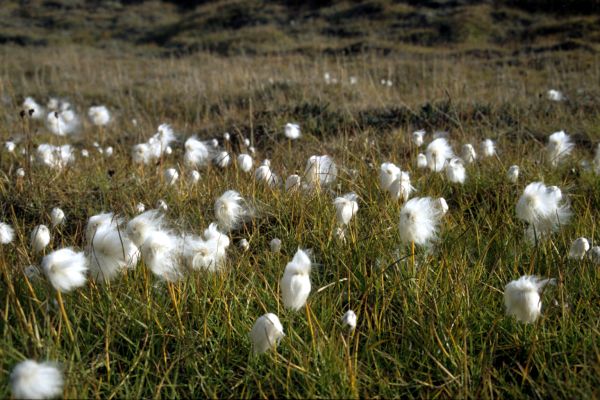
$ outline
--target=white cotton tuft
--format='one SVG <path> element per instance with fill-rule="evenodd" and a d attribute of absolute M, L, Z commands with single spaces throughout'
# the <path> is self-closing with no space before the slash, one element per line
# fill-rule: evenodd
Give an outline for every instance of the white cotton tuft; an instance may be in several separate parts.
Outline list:
<path fill-rule="evenodd" d="M 258 181 L 267 183 L 269 186 L 274 187 L 279 184 L 279 178 L 271 169 L 270 165 L 270 160 L 265 159 L 259 167 L 255 171 L 255 179 Z"/>
<path fill-rule="evenodd" d="M 535 237 L 542 238 L 553 232 L 557 231 L 560 226 L 566 224 L 572 215 L 568 204 L 561 204 L 562 198 L 562 193 L 558 187 L 547 187 L 541 182 L 533 182 L 526 186 L 523 193 L 519 199 L 516 206 L 516 213 L 518 218 L 529 224 L 528 231 L 528 235 L 530 239 L 534 239 Z"/>
<path fill-rule="evenodd" d="M 144 242 L 140 248 L 141 255 L 144 262 L 157 277 L 168 281 L 176 281 L 182 277 L 181 272 L 179 246 L 179 240 L 175 235 L 165 230 L 153 230 L 147 234 Z"/>
<path fill-rule="evenodd" d="M 419 153 L 417 157 L 417 168 L 421 169 L 426 168 L 427 168 L 428 164 L 427 158 L 425 154 Z"/>
<path fill-rule="evenodd" d="M 327 155 L 318 156 L 314 155 L 308 158 L 305 170 L 305 179 L 308 185 L 313 188 L 317 188 L 329 186 L 335 182 L 337 178 L 337 166 L 331 157 Z"/>
<path fill-rule="evenodd" d="M 275 348 L 283 337 L 285 336 L 283 327 L 277 315 L 271 313 L 267 313 L 257 319 L 249 335 L 253 345 L 254 354 L 261 354 L 272 348 Z"/>
<path fill-rule="evenodd" d="M 517 280 L 511 282 L 505 286 L 504 297 L 507 314 L 514 316 L 519 321 L 526 323 L 534 323 L 541 314 L 541 300 L 539 292 L 547 283 L 554 283 L 554 279 L 543 279 L 533 276 L 523 276 Z"/>
<path fill-rule="evenodd" d="M 88 218 L 85 234 L 88 245 L 91 245 L 92 240 L 98 229 L 102 226 L 110 226 L 116 229 L 123 221 L 122 219 L 115 217 L 114 213 L 102 213 L 100 214 L 94 215 Z"/>
<path fill-rule="evenodd" d="M 298 190 L 301 186 L 301 178 L 300 176 L 296 174 L 291 174 L 293 175 L 288 176 L 285 182 L 285 190 L 288 191 L 293 191 Z"/>
<path fill-rule="evenodd" d="M 52 111 L 47 114 L 46 121 L 47 127 L 52 134 L 59 136 L 65 136 L 73 134 L 77 132 L 81 126 L 81 122 L 77 114 L 71 108 L 67 108 L 60 111 Z"/>
<path fill-rule="evenodd" d="M 559 131 L 550 135 L 548 139 L 548 143 L 546 148 L 548 161 L 554 166 L 558 165 L 561 161 L 571 153 L 574 147 L 574 143 L 571 141 L 570 136 L 563 131 Z"/>
<path fill-rule="evenodd" d="M 33 253 L 38 253 L 44 249 L 48 245 L 50 241 L 50 232 L 48 228 L 44 225 L 37 225 L 32 231 L 30 235 L 30 242 Z"/>
<path fill-rule="evenodd" d="M 381 164 L 379 176 L 380 185 L 383 190 L 389 190 L 392 183 L 400 177 L 401 169 L 394 164 L 390 162 L 385 163 Z"/>
<path fill-rule="evenodd" d="M 253 166 L 253 160 L 251 156 L 247 154 L 243 153 L 245 154 L 240 154 L 237 158 L 237 163 L 239 168 L 244 172 L 250 172 Z"/>
<path fill-rule="evenodd" d="M 65 219 L 65 215 L 62 209 L 56 207 L 51 210 L 50 215 L 52 227 L 55 227 L 63 223 Z"/>
<path fill-rule="evenodd" d="M 351 219 L 357 212 L 359 208 L 357 201 L 358 196 L 354 193 L 349 193 L 334 199 L 333 203 L 336 208 L 336 218 L 338 225 L 348 225 Z"/>
<path fill-rule="evenodd" d="M 593 263 L 597 265 L 600 264 L 600 246 L 594 246 L 589 250 L 588 254 L 589 258 Z"/>
<path fill-rule="evenodd" d="M 495 155 L 496 155 L 496 150 L 495 143 L 490 139 L 485 139 L 481 144 L 481 151 L 484 157 L 491 157 Z"/>
<path fill-rule="evenodd" d="M 416 245 L 429 246 L 437 237 L 438 225 L 443 214 L 435 204 L 434 200 L 428 197 L 423 198 L 414 198 L 405 203 L 401 210 L 399 227 L 401 240 L 405 243 L 415 243 Z"/>
<path fill-rule="evenodd" d="M 62 372 L 54 363 L 48 362 L 39 363 L 33 360 L 25 360 L 15 366 L 10 375 L 11 391 L 13 399 L 48 399 L 61 396 L 63 389 L 63 379 Z"/>
<path fill-rule="evenodd" d="M 232 190 L 228 190 L 215 201 L 214 209 L 216 218 L 219 226 L 224 232 L 229 232 L 238 228 L 240 224 L 246 221 L 252 217 L 252 212 L 241 195 L 236 191 Z"/>
<path fill-rule="evenodd" d="M 348 328 L 348 330 L 352 331 L 356 328 L 357 322 L 357 317 L 354 311 L 352 310 L 348 310 L 342 317 L 342 324 Z"/>
<path fill-rule="evenodd" d="M 468 164 L 474 163 L 476 161 L 477 157 L 476 152 L 472 144 L 464 144 L 462 147 L 461 154 L 461 158 Z"/>
<path fill-rule="evenodd" d="M 150 164 L 153 160 L 150 147 L 147 143 L 141 143 L 133 146 L 132 151 L 132 159 L 134 163 L 139 164 L 146 164 L 146 165 Z"/>
<path fill-rule="evenodd" d="M 179 175 L 178 171 L 174 168 L 169 168 L 164 171 L 164 178 L 165 182 L 169 185 L 174 185 L 177 181 L 179 177 Z"/>
<path fill-rule="evenodd" d="M 16 173 L 17 178 L 23 178 L 25 176 L 25 172 L 23 168 L 19 168 L 17 169 L 15 175 Z"/>
<path fill-rule="evenodd" d="M 143 203 L 139 202 L 140 203 L 137 203 L 135 208 L 137 213 L 140 214 L 144 212 L 145 210 L 145 205 Z"/>
<path fill-rule="evenodd" d="M 8 244 L 12 242 L 14 238 L 14 229 L 9 225 L 5 223 L 1 222 L 0 223 L 0 244 Z"/>
<path fill-rule="evenodd" d="M 146 211 L 130 220 L 127 225 L 126 233 L 136 246 L 140 247 L 145 241 L 150 233 L 162 229 L 164 226 L 164 216 L 160 210 L 156 209 Z"/>
<path fill-rule="evenodd" d="M 134 145 L 132 149 L 132 159 L 134 163 L 143 164 L 148 165 L 157 162 L 170 146 L 170 144 L 176 140 L 176 138 L 172 128 L 167 124 L 161 124 L 156 132 L 147 142 Z"/>
<path fill-rule="evenodd" d="M 4 146 L 7 151 L 7 152 L 12 153 L 15 151 L 16 145 L 15 143 L 11 141 L 7 141 L 6 143 L 5 141 L 5 146 Z"/>
<path fill-rule="evenodd" d="M 84 252 L 76 252 L 69 248 L 64 248 L 55 251 L 45 256 L 42 261 L 41 265 L 46 275 L 55 289 L 62 292 L 67 292 L 84 285 L 86 281 L 86 274 L 88 270 L 88 264 Z"/>
<path fill-rule="evenodd" d="M 390 186 L 389 191 L 393 199 L 397 200 L 401 199 L 405 202 L 409 200 L 410 195 L 417 190 L 410 184 L 410 176 L 408 172 L 402 171 L 399 176 Z"/>
<path fill-rule="evenodd" d="M 566 100 L 566 98 L 561 91 L 555 90 L 556 89 L 551 89 L 547 91 L 547 98 L 552 101 L 560 102 Z"/>
<path fill-rule="evenodd" d="M 280 239 L 278 238 L 273 238 L 270 242 L 270 246 L 271 252 L 275 253 L 279 253 L 281 250 L 282 243 Z"/>
<path fill-rule="evenodd" d="M 434 206 L 442 215 L 442 216 L 446 214 L 448 212 L 449 208 L 449 207 L 445 199 L 446 198 L 441 197 L 434 200 Z"/>
<path fill-rule="evenodd" d="M 199 181 L 201 177 L 200 173 L 196 170 L 190 170 L 188 174 L 188 180 L 190 184 L 195 184 Z"/>
<path fill-rule="evenodd" d="M 26 97 L 23 103 L 23 107 L 29 114 L 30 112 L 31 117 L 35 119 L 39 119 L 43 118 L 44 114 L 44 110 L 42 106 L 37 103 L 32 97 Z"/>
<path fill-rule="evenodd" d="M 585 256 L 586 252 L 590 249 L 590 245 L 588 240 L 584 237 L 581 237 L 575 240 L 574 240 L 570 248 L 568 256 L 569 258 L 574 259 L 582 260 Z"/>
<path fill-rule="evenodd" d="M 38 163 L 50 168 L 60 170 L 75 161 L 75 155 L 73 147 L 70 145 L 55 146 L 50 144 L 40 144 L 37 148 L 35 158 Z"/>
<path fill-rule="evenodd" d="M 139 250 L 135 244 L 128 238 L 125 231 L 121 230 L 119 226 L 111 223 L 107 223 L 99 226 L 96 230 L 91 241 L 88 252 L 91 277 L 96 281 L 107 282 L 113 279 L 122 270 L 126 268 L 135 268 L 139 260 L 140 254 Z"/>
<path fill-rule="evenodd" d="M 312 263 L 309 256 L 305 251 L 298 249 L 293 259 L 286 265 L 283 276 L 281 280 L 281 293 L 284 306 L 293 310 L 298 310 L 304 306 L 311 290 L 310 273 Z"/>
<path fill-rule="evenodd" d="M 427 163 L 430 170 L 434 172 L 441 172 L 445 168 L 447 160 L 453 157 L 453 152 L 448 142 L 445 138 L 437 138 L 428 145 L 426 149 L 426 153 Z"/>
<path fill-rule="evenodd" d="M 238 242 L 238 246 L 244 251 L 248 251 L 250 249 L 250 245 L 247 239 L 243 238 Z"/>
<path fill-rule="evenodd" d="M 103 105 L 98 106 L 93 106 L 89 108 L 88 112 L 88 116 L 93 125 L 100 126 L 104 126 L 108 124 L 111 120 L 111 116 L 109 111 L 107 107 Z"/>
<path fill-rule="evenodd" d="M 165 212 L 168 210 L 168 206 L 166 202 L 162 199 L 159 199 L 156 204 L 156 208 Z"/>
<path fill-rule="evenodd" d="M 212 223 L 204 232 L 204 239 L 196 236 L 188 236 L 183 239 L 183 254 L 186 264 L 191 268 L 195 270 L 206 270 L 214 272 L 220 270 L 223 266 L 226 259 L 226 251 L 230 243 L 229 237 L 223 233 L 219 231 L 216 224 Z"/>
<path fill-rule="evenodd" d="M 214 157 L 213 162 L 220 168 L 227 168 L 231 163 L 232 158 L 230 154 L 226 151 L 221 151 Z"/>
<path fill-rule="evenodd" d="M 288 123 L 285 125 L 284 132 L 285 136 L 289 139 L 294 140 L 300 138 L 301 134 L 300 126 L 298 124 L 292 123 Z"/>
<path fill-rule="evenodd" d="M 446 175 L 448 179 L 451 183 L 455 183 L 464 184 L 466 177 L 466 171 L 461 159 L 457 158 L 452 158 L 448 163 L 446 170 Z"/>
<path fill-rule="evenodd" d="M 507 174 L 507 179 L 512 183 L 516 183 L 518 180 L 520 169 L 518 165 L 513 165 L 508 169 Z"/>
<path fill-rule="evenodd" d="M 417 148 L 418 147 L 422 146 L 424 142 L 424 137 L 426 133 L 426 131 L 424 130 L 417 130 L 412 133 L 413 141 Z"/>

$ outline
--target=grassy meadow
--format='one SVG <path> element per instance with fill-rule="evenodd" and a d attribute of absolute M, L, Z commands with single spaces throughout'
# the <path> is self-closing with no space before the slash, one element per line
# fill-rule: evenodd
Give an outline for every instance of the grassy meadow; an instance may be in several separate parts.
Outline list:
<path fill-rule="evenodd" d="M 305 398 L 407 397 L 416 398 L 598 398 L 600 383 L 600 267 L 588 259 L 577 261 L 567 257 L 572 240 L 585 235 L 594 245 L 599 241 L 600 177 L 581 164 L 592 161 L 600 136 L 600 61 L 595 49 L 562 49 L 484 57 L 450 47 L 423 48 L 407 43 L 402 52 L 385 55 L 369 50 L 355 54 L 284 52 L 222 54 L 206 51 L 166 55 L 153 45 L 95 47 L 81 42 L 33 47 L 5 44 L 0 47 L 0 133 L 3 143 L 11 139 L 18 145 L 15 151 L 0 150 L 0 220 L 15 228 L 15 241 L 0 246 L 0 398 L 10 397 L 9 373 L 18 362 L 27 359 L 58 361 L 65 375 L 65 398 L 199 398 L 282 397 Z M 91 282 L 62 296 L 73 338 L 57 304 L 57 293 L 43 274 L 27 277 L 26 267 L 40 264 L 43 254 L 32 253 L 29 234 L 38 223 L 50 226 L 50 209 L 60 207 L 66 214 L 65 223 L 51 230 L 52 239 L 44 254 L 65 247 L 84 250 L 87 218 L 109 210 L 129 220 L 140 202 L 150 209 L 163 199 L 168 206 L 165 217 L 174 231 L 201 234 L 214 219 L 214 202 L 225 190 L 238 190 L 256 211 L 254 218 L 232 233 L 225 266 L 219 273 L 192 271 L 171 285 L 155 277 L 142 261 L 106 285 Z M 310 155 L 330 154 L 339 168 L 337 181 L 330 189 L 303 193 L 270 187 L 237 167 L 200 169 L 200 181 L 190 185 L 183 159 L 185 140 L 194 134 L 203 139 L 218 138 L 220 146 L 235 156 L 243 151 L 246 137 L 256 149 L 254 167 L 267 158 L 277 176 L 302 175 Z M 379 166 L 389 160 L 410 174 L 416 197 L 444 197 L 449 205 L 436 244 L 429 250 L 417 247 L 414 264 L 409 245 L 401 243 L 398 228 L 401 204 L 379 187 Z M 514 208 L 526 184 L 536 181 L 560 187 L 573 211 L 572 221 L 546 240 L 529 244 Z M 456 154 L 464 143 L 472 143 L 479 154 L 483 138 L 495 140 L 498 154 L 468 165 L 465 185 L 449 183 L 445 174 L 416 168 L 418 150 L 412 141 L 412 131 L 426 129 L 425 146 L 436 131 L 445 131 Z M 542 291 L 542 315 L 534 324 L 524 324 L 505 314 L 503 293 L 506 283 L 528 274 L 557 280 Z M 69 138 L 51 135 L 43 122 L 19 113 L 26 95 L 45 105 L 50 97 L 69 99 L 84 122 L 78 135 Z M 292 311 L 282 306 L 280 288 L 282 272 L 298 248 L 313 250 L 312 289 L 305 309 Z M 152 137 L 160 123 L 170 123 L 179 138 L 171 153 L 154 165 L 139 166 L 131 161 L 131 147 Z M 286 333 L 276 350 L 254 356 L 249 333 L 256 319 L 269 311 L 278 315 Z M 27 151 L 42 143 L 71 144 L 77 149 L 75 162 L 59 171 L 28 161 Z M 358 195 L 359 211 L 350 223 L 345 243 L 336 238 L 335 197 L 352 191 Z M 556 168 L 548 164 L 544 150 L 549 134 L 564 129 L 577 143 L 574 152 Z M 106 128 L 94 127 L 87 118 L 88 107 L 105 104 L 114 118 Z M 301 124 L 302 138 L 290 142 L 282 133 L 287 121 Z M 359 319 L 353 333 L 341 324 L 341 316 L 351 308 Z M 163 171 L 173 166 L 181 176 L 173 186 L 164 181 Z M 512 164 L 521 166 L 518 183 L 509 183 L 505 173 Z M 561 90 L 568 99 L 557 103 L 545 96 L 549 89 Z M 274 238 L 282 239 L 282 252 L 273 254 L 268 243 Z M 92 143 L 115 148 L 111 157 L 98 152 Z M 250 242 L 248 251 L 237 246 L 241 238 Z M 26 170 L 23 179 L 16 176 L 18 167 Z"/>

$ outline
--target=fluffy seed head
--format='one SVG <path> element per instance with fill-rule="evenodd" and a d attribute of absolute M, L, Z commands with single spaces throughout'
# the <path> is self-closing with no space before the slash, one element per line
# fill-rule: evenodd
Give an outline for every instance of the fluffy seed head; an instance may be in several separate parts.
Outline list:
<path fill-rule="evenodd" d="M 350 331 L 352 331 L 356 328 L 357 322 L 357 317 L 354 311 L 352 310 L 348 310 L 342 317 L 342 324 L 347 327 Z"/>
<path fill-rule="evenodd" d="M 44 225 L 37 225 L 32 231 L 30 235 L 30 242 L 33 253 L 37 253 L 41 251 L 49 244 L 50 240 L 50 232 L 48 228 Z"/>
<path fill-rule="evenodd" d="M 273 253 L 279 253 L 281 250 L 282 243 L 280 239 L 278 238 L 273 238 L 270 242 L 270 248 Z"/>
<path fill-rule="evenodd" d="M 201 177 L 200 173 L 196 170 L 190 170 L 188 174 L 188 180 L 190 184 L 195 184 L 199 181 Z"/>
<path fill-rule="evenodd" d="M 434 200 L 428 197 L 423 198 L 414 198 L 405 203 L 400 212 L 400 238 L 405 243 L 413 243 L 424 246 L 428 246 L 436 239 L 438 228 L 442 214 L 439 209 L 435 206 Z"/>
<path fill-rule="evenodd" d="M 184 145 L 185 150 L 184 159 L 184 164 L 189 167 L 202 167 L 207 165 L 214 156 L 214 147 L 210 143 L 199 140 L 194 136 L 187 139 Z"/>
<path fill-rule="evenodd" d="M 428 163 L 427 158 L 425 154 L 419 153 L 417 157 L 417 168 L 422 169 L 427 167 L 428 165 Z"/>
<path fill-rule="evenodd" d="M 570 207 L 566 204 L 561 204 L 562 194 L 559 188 L 554 186 L 548 188 L 541 182 L 534 182 L 526 186 L 522 195 L 517 202 L 516 213 L 518 218 L 530 224 L 529 229 L 529 234 L 530 238 L 539 237 L 543 237 L 556 230 L 569 221 L 571 214 Z"/>
<path fill-rule="evenodd" d="M 558 102 L 566 100 L 566 98 L 561 91 L 555 90 L 556 89 L 551 89 L 547 91 L 547 97 L 549 100 Z"/>
<path fill-rule="evenodd" d="M 318 156 L 312 155 L 307 162 L 305 172 L 305 178 L 309 186 L 313 188 L 325 187 L 334 183 L 337 178 L 337 166 L 331 157 L 327 155 Z"/>
<path fill-rule="evenodd" d="M 238 156 L 237 161 L 239 168 L 244 172 L 250 172 L 253 166 L 253 160 L 251 156 L 247 154 L 243 153 Z"/>
<path fill-rule="evenodd" d="M 97 126 L 105 126 L 110 122 L 111 118 L 110 111 L 109 113 L 108 108 L 102 105 L 100 106 L 93 106 L 89 108 L 88 112 L 88 116 L 93 124 Z"/>
<path fill-rule="evenodd" d="M 5 223 L 1 222 L 0 223 L 0 244 L 8 244 L 12 242 L 14 238 L 14 229 L 9 225 Z"/>
<path fill-rule="evenodd" d="M 57 397 L 62 394 L 63 382 L 63 378 L 62 373 L 54 363 L 48 362 L 39 363 L 32 360 L 26 360 L 16 365 L 11 373 L 10 378 L 12 396 L 16 399 L 47 399 Z"/>
<path fill-rule="evenodd" d="M 287 177 L 285 184 L 285 190 L 288 191 L 296 190 L 300 188 L 301 186 L 301 178 L 298 174 L 293 174 Z"/>
<path fill-rule="evenodd" d="M 52 226 L 53 227 L 55 227 L 60 224 L 64 222 L 65 218 L 65 215 L 62 209 L 56 207 L 51 210 L 50 215 Z"/>
<path fill-rule="evenodd" d="M 301 134 L 300 126 L 298 124 L 292 123 L 287 123 L 285 126 L 284 133 L 287 138 L 293 140 L 300 138 Z"/>
<path fill-rule="evenodd" d="M 546 148 L 548 161 L 554 166 L 558 165 L 561 161 L 571 153 L 574 147 L 574 143 L 571 141 L 570 136 L 563 131 L 559 131 L 552 134 L 548 137 L 548 143 Z"/>
<path fill-rule="evenodd" d="M 252 342 L 255 354 L 261 354 L 272 348 L 275 348 L 283 337 L 285 336 L 283 327 L 277 315 L 271 313 L 267 313 L 257 319 L 250 333 L 250 338 Z"/>
<path fill-rule="evenodd" d="M 520 169 L 518 165 L 513 165 L 508 169 L 507 174 L 507 179 L 512 183 L 516 183 L 518 180 Z"/>
<path fill-rule="evenodd" d="M 484 157 L 490 157 L 495 155 L 496 154 L 496 150 L 495 143 L 490 139 L 486 139 L 482 142 L 481 147 L 481 151 Z"/>
<path fill-rule="evenodd" d="M 165 182 L 169 185 L 174 185 L 177 181 L 179 177 L 179 175 L 178 171 L 174 168 L 169 168 L 164 171 L 164 176 Z"/>
<path fill-rule="evenodd" d="M 44 114 L 44 110 L 42 106 L 37 103 L 36 100 L 31 97 L 26 97 L 23 103 L 23 108 L 29 113 L 31 112 L 31 117 L 35 119 L 39 119 L 43 118 Z M 32 113 L 31 111 L 32 109 L 33 111 Z"/>
<path fill-rule="evenodd" d="M 131 239 L 136 246 L 140 247 L 145 241 L 149 233 L 162 229 L 164 225 L 164 217 L 161 210 L 155 209 L 146 211 L 132 219 L 128 222 L 126 232 L 127 236 Z"/>
<path fill-rule="evenodd" d="M 529 276 L 525 275 L 517 280 L 511 282 L 505 286 L 504 297 L 507 314 L 514 316 L 518 320 L 525 323 L 534 323 L 541 314 L 541 306 L 540 291 L 547 283 L 554 283 L 554 279 L 541 279 L 535 276 Z"/>
<path fill-rule="evenodd" d="M 108 223 L 98 227 L 89 246 L 88 254 L 90 269 L 90 274 L 93 279 L 100 282 L 108 282 L 118 275 L 120 271 L 126 268 L 134 268 L 137 264 L 139 260 L 140 254 L 139 250 L 127 236 L 125 231 L 123 231 L 115 224 Z"/>
<path fill-rule="evenodd" d="M 228 190 L 215 201 L 214 209 L 216 218 L 219 224 L 219 227 L 226 232 L 236 229 L 240 223 L 244 221 L 248 214 L 243 204 L 244 200 L 242 196 L 236 191 L 232 190 Z"/>
<path fill-rule="evenodd" d="M 229 166 L 231 163 L 232 158 L 231 158 L 230 154 L 226 151 L 221 151 L 214 157 L 213 161 L 217 166 L 221 168 L 225 168 Z"/>
<path fill-rule="evenodd" d="M 86 280 L 86 274 L 88 270 L 88 264 L 84 252 L 76 252 L 69 248 L 63 248 L 50 253 L 43 258 L 41 265 L 46 275 L 55 289 L 63 292 L 67 292 L 84 285 Z"/>
<path fill-rule="evenodd" d="M 390 162 L 385 163 L 381 164 L 379 176 L 380 185 L 383 190 L 389 190 L 393 182 L 400 177 L 401 170 L 394 164 Z"/>
<path fill-rule="evenodd" d="M 422 146 L 424 142 L 424 137 L 426 133 L 426 131 L 424 130 L 417 130 L 412 133 L 413 140 L 414 144 L 418 147 Z"/>
<path fill-rule="evenodd" d="M 457 158 L 452 158 L 448 163 L 446 170 L 446 175 L 448 179 L 451 183 L 455 183 L 464 184 L 466 177 L 466 171 L 461 159 Z"/>
<path fill-rule="evenodd" d="M 461 153 L 461 157 L 466 163 L 470 164 L 476 161 L 477 156 L 474 147 L 470 144 L 464 144 L 462 147 Z"/>
<path fill-rule="evenodd" d="M 427 147 L 426 152 L 427 163 L 430 170 L 436 172 L 441 172 L 445 168 L 447 160 L 453 157 L 453 153 L 451 148 L 448 142 L 445 138 L 437 138 L 430 143 Z"/>
<path fill-rule="evenodd" d="M 569 258 L 574 259 L 582 260 L 587 252 L 590 248 L 589 242 L 585 237 L 581 237 L 575 240 L 574 240 L 571 246 L 568 254 Z"/>
<path fill-rule="evenodd" d="M 411 185 L 410 180 L 410 176 L 408 172 L 402 171 L 397 179 L 390 185 L 389 191 L 392 197 L 396 200 L 402 199 L 402 201 L 406 202 L 410 196 L 416 189 Z"/>
<path fill-rule="evenodd" d="M 359 207 L 357 201 L 357 195 L 354 193 L 349 193 L 342 196 L 336 198 L 333 202 L 336 208 L 336 217 L 338 225 L 348 225 L 351 219 L 357 212 Z"/>
<path fill-rule="evenodd" d="M 298 249 L 293 259 L 286 266 L 281 282 L 281 293 L 284 306 L 296 311 L 302 308 L 305 304 L 311 290 L 310 273 L 312 263 L 309 256 L 305 251 Z"/>
<path fill-rule="evenodd" d="M 178 238 L 171 233 L 165 230 L 153 230 L 147 234 L 144 242 L 140 248 L 141 255 L 144 262 L 151 270 L 155 275 L 162 279 L 169 281 L 176 281 L 181 278 L 180 265 L 179 242 Z"/>

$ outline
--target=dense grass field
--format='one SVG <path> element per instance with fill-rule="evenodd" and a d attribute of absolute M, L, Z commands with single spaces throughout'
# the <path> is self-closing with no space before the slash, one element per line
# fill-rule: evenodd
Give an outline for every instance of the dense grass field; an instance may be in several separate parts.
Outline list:
<path fill-rule="evenodd" d="M 597 398 L 600 394 L 600 266 L 590 259 L 568 259 L 571 242 L 582 235 L 595 245 L 599 242 L 600 176 L 593 171 L 594 152 L 600 140 L 600 59 L 593 48 L 481 56 L 451 48 L 417 48 L 410 44 L 391 54 L 369 51 L 347 54 L 285 52 L 285 41 L 275 53 L 225 55 L 211 51 L 169 56 L 149 45 L 92 47 L 85 43 L 63 43 L 35 48 L 10 44 L 0 46 L 0 136 L 0 221 L 15 228 L 15 240 L 0 246 L 0 397 L 10 397 L 10 371 L 23 359 L 57 361 L 65 375 L 64 398 L 258 397 Z M 218 272 L 186 270 L 181 280 L 171 283 L 154 276 L 143 260 L 105 285 L 90 280 L 82 287 L 62 295 L 66 316 L 61 313 L 57 293 L 39 267 L 44 255 L 67 246 L 83 252 L 88 217 L 110 211 L 128 220 L 136 216 L 138 202 L 152 210 L 161 199 L 169 206 L 164 216 L 173 232 L 199 235 L 215 220 L 214 201 L 227 190 L 237 190 L 254 210 L 254 217 L 228 235 L 231 241 L 223 268 Z M 409 172 L 416 197 L 445 197 L 449 207 L 432 248 L 417 247 L 413 262 L 410 244 L 400 241 L 399 224 L 402 205 L 379 186 L 379 168 L 388 161 Z M 514 208 L 526 185 L 537 180 L 560 188 L 573 213 L 571 220 L 548 238 L 532 242 L 526 239 L 525 223 L 517 218 Z M 267 158 L 277 176 L 303 175 L 310 155 L 330 155 L 339 168 L 336 183 L 320 190 L 290 192 L 255 180 L 254 169 Z M 465 185 L 449 182 L 445 174 L 417 168 L 417 155 L 443 130 L 457 155 L 465 143 L 472 143 L 479 158 L 468 166 Z M 505 313 L 504 286 L 524 274 L 557 279 L 541 292 L 542 314 L 533 324 L 523 324 Z M 312 250 L 311 290 L 306 307 L 294 312 L 282 306 L 280 281 L 285 267 L 298 248 Z M 44 105 L 52 97 L 68 100 L 83 122 L 76 136 L 52 136 L 45 123 L 20 112 L 27 95 Z M 184 140 L 195 135 L 204 140 L 215 138 L 234 160 L 230 167 L 199 167 L 200 181 L 191 184 L 184 160 Z M 149 166 L 132 162 L 132 146 L 148 140 L 162 123 L 171 124 L 178 138 L 171 151 Z M 285 335 L 276 349 L 255 356 L 249 334 L 257 318 L 269 312 L 279 315 Z M 27 156 L 43 143 L 73 145 L 76 160 L 61 170 L 49 168 Z M 334 197 L 355 191 L 360 208 L 348 226 L 345 240 L 338 240 Z M 573 152 L 557 166 L 550 165 L 545 149 L 550 133 L 564 129 L 576 143 Z M 28 236 L 39 223 L 50 226 L 51 242 L 42 255 L 33 253 Z M 86 116 L 89 106 L 106 104 L 113 118 L 105 128 L 92 125 Z M 248 150 L 244 138 L 255 148 L 253 171 L 243 173 L 234 158 Z M 291 142 L 283 134 L 287 121 L 301 125 L 302 138 Z M 496 143 L 497 155 L 482 158 L 480 143 L 488 137 Z M 59 206 L 66 214 L 65 223 L 51 228 L 50 211 Z M 351 308 L 357 315 L 357 328 L 350 332 L 340 319 Z M 173 186 L 163 176 L 168 167 L 178 169 L 180 178 Z M 417 149 L 411 132 L 426 129 L 425 144 Z M 517 183 L 509 182 L 506 174 L 511 164 L 521 167 Z M 548 89 L 564 92 L 565 101 L 548 100 Z M 283 242 L 279 254 L 269 249 L 273 237 Z M 3 146 L 8 140 L 17 144 L 12 153 Z M 247 251 L 238 245 L 243 238 L 250 244 Z"/>

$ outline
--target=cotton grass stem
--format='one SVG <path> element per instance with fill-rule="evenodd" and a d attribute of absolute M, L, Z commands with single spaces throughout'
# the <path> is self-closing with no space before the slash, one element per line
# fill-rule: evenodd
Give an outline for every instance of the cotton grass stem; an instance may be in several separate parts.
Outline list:
<path fill-rule="evenodd" d="M 173 284 L 170 282 L 168 282 L 167 285 L 168 290 L 176 312 L 176 314 L 180 328 L 180 334 L 184 334 L 185 330 L 182 321 L 179 309 L 177 298 L 175 294 L 175 290 Z"/>
<path fill-rule="evenodd" d="M 75 340 L 71 325 L 70 324 L 64 305 L 61 292 L 60 290 L 57 290 L 57 299 L 61 313 L 62 316 L 70 338 L 72 342 L 75 342 Z"/>

